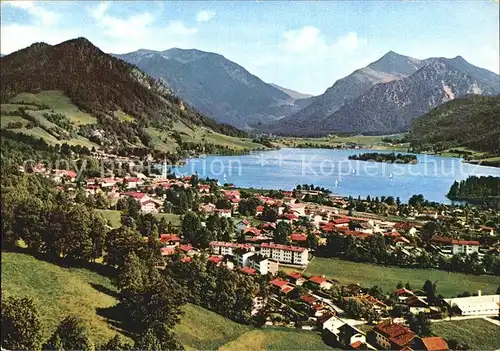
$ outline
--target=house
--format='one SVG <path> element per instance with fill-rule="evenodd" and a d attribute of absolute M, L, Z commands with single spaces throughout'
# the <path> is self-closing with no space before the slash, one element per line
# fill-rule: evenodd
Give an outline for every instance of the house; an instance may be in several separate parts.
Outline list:
<path fill-rule="evenodd" d="M 291 292 L 294 288 L 293 286 L 288 283 L 289 282 L 280 278 L 275 278 L 268 283 L 273 286 L 274 289 L 280 293 L 287 294 Z"/>
<path fill-rule="evenodd" d="M 255 249 L 253 245 L 249 244 L 244 244 L 229 242 L 212 241 L 209 245 L 212 253 L 219 255 L 230 255 L 234 256 L 235 254 L 235 250 L 239 248 L 248 251 L 254 251 Z"/>
<path fill-rule="evenodd" d="M 256 207 L 256 216 L 260 216 L 263 212 L 264 208 L 264 206 L 260 205 Z"/>
<path fill-rule="evenodd" d="M 444 300 L 450 307 L 458 310 L 461 315 L 465 316 L 470 315 L 468 316 L 475 315 L 496 316 L 499 314 L 500 304 L 500 295 L 486 295 L 482 296 L 479 290 L 478 296 L 474 296 L 458 298 L 444 299 Z"/>
<path fill-rule="evenodd" d="M 416 350 L 435 351 L 448 351 L 450 350 L 448 345 L 446 341 L 441 337 L 426 337 L 422 338 L 416 338 L 415 340 L 414 347 L 412 347 Z"/>
<path fill-rule="evenodd" d="M 293 242 L 299 244 L 303 244 L 307 243 L 307 235 L 305 234 L 300 234 L 295 233 L 291 234 L 289 239 Z"/>
<path fill-rule="evenodd" d="M 406 327 L 400 324 L 394 323 L 392 319 L 390 319 L 381 322 L 373 328 L 372 332 L 378 345 L 380 345 L 383 349 L 388 350 L 402 350 L 407 347 L 411 346 L 416 334 Z"/>
<path fill-rule="evenodd" d="M 200 204 L 199 209 L 202 213 L 213 213 L 216 209 L 216 205 L 212 203 L 207 203 L 209 204 Z"/>
<path fill-rule="evenodd" d="M 248 266 L 254 269 L 262 275 L 269 274 L 273 275 L 277 274 L 279 268 L 279 264 L 278 262 L 263 256 L 259 254 L 253 254 L 248 259 Z"/>
<path fill-rule="evenodd" d="M 409 298 L 415 296 L 415 294 L 410 290 L 403 287 L 404 288 L 396 289 L 398 290 L 394 291 L 394 294 L 398 297 L 399 301 L 404 301 Z"/>
<path fill-rule="evenodd" d="M 480 228 L 481 232 L 485 234 L 490 236 L 494 236 L 496 231 L 496 228 L 482 225 Z"/>
<path fill-rule="evenodd" d="M 232 214 L 232 210 L 230 209 L 215 209 L 215 213 L 216 213 L 221 217 L 231 218 Z"/>
<path fill-rule="evenodd" d="M 298 219 L 298 216 L 296 214 L 292 213 L 284 213 L 280 215 L 279 215 L 277 219 L 277 222 L 286 222 L 291 224 Z"/>
<path fill-rule="evenodd" d="M 174 247 L 179 246 L 180 242 L 180 238 L 178 235 L 174 234 L 160 234 L 160 242 L 166 247 Z"/>
<path fill-rule="evenodd" d="M 242 272 L 249 275 L 256 275 L 257 273 L 256 269 L 252 268 L 248 266 L 247 267 L 243 267 L 241 268 L 241 272 Z"/>
<path fill-rule="evenodd" d="M 128 178 L 124 178 L 123 182 L 127 185 L 127 189 L 131 189 L 135 188 L 140 185 L 143 184 L 143 180 L 137 177 L 130 177 Z"/>
<path fill-rule="evenodd" d="M 366 342 L 366 334 L 354 326 L 353 326 L 346 323 L 339 327 L 339 342 L 341 346 L 345 349 L 366 350 L 375 350 L 377 349 Z"/>
<path fill-rule="evenodd" d="M 253 316 L 257 315 L 260 310 L 266 305 L 267 301 L 264 297 L 260 296 L 255 296 L 253 299 L 253 304 L 251 314 Z"/>
<path fill-rule="evenodd" d="M 330 281 L 325 278 L 318 276 L 313 276 L 307 281 L 315 285 L 321 289 L 324 289 L 329 290 L 333 285 Z"/>
<path fill-rule="evenodd" d="M 217 266 L 221 265 L 224 260 L 224 258 L 222 256 L 212 255 L 208 257 L 208 261 L 215 263 Z"/>
<path fill-rule="evenodd" d="M 194 255 L 196 252 L 196 250 L 190 245 L 181 245 L 177 248 L 179 248 L 179 250 L 186 254 L 190 256 Z"/>
<path fill-rule="evenodd" d="M 304 216 L 306 215 L 305 210 L 306 208 L 306 204 L 302 203 L 290 203 L 289 206 L 290 210 L 294 213 L 295 213 L 299 216 Z"/>
<path fill-rule="evenodd" d="M 67 179 L 72 182 L 74 182 L 75 181 L 77 177 L 77 173 L 75 171 L 71 170 L 66 170 L 54 169 L 53 172 L 53 179 L 57 182 L 59 182 L 63 180 L 63 179 Z"/>
<path fill-rule="evenodd" d="M 467 240 L 460 240 L 447 237 L 437 236 L 433 236 L 430 241 L 435 245 L 439 247 L 442 253 L 454 255 L 455 254 L 467 254 L 469 255 L 475 252 L 478 253 L 480 244 L 479 241 Z"/>
<path fill-rule="evenodd" d="M 429 308 L 429 304 L 427 302 L 423 297 L 417 296 L 414 296 L 407 298 L 405 302 L 408 307 L 410 312 L 414 314 L 418 314 L 421 312 L 428 312 Z"/>
<path fill-rule="evenodd" d="M 241 232 L 246 228 L 249 226 L 249 221 L 245 219 L 240 221 L 235 225 L 236 229 L 237 232 Z"/>
<path fill-rule="evenodd" d="M 309 252 L 307 248 L 292 246 L 278 244 L 272 243 L 264 243 L 260 245 L 260 250 L 261 254 L 265 256 L 273 259 L 281 263 L 296 264 L 294 265 L 306 266 L 308 263 L 308 254 Z"/>
<path fill-rule="evenodd" d="M 157 214 L 158 212 L 157 204 L 152 200 L 148 200 L 146 201 L 142 201 L 141 204 L 141 208 L 140 212 L 146 214 L 146 213 Z"/>
<path fill-rule="evenodd" d="M 210 185 L 208 184 L 198 184 L 197 188 L 200 193 L 210 193 Z"/>
<path fill-rule="evenodd" d="M 288 279 L 293 283 L 298 286 L 300 286 L 307 281 L 299 272 L 290 272 L 292 273 L 288 273 Z"/>

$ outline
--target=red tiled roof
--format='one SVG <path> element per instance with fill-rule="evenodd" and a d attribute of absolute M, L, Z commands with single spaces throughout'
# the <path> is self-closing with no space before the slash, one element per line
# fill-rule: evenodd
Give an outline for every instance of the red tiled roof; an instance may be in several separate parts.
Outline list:
<path fill-rule="evenodd" d="M 192 249 L 194 248 L 190 245 L 180 245 L 179 248 L 180 250 L 188 252 L 187 251 L 193 250 Z"/>
<path fill-rule="evenodd" d="M 333 223 L 333 225 L 347 224 L 351 222 L 350 221 L 348 218 L 339 218 L 341 219 L 337 219 L 330 223 Z"/>
<path fill-rule="evenodd" d="M 264 243 L 259 246 L 262 248 L 278 249 L 286 251 L 303 252 L 306 250 L 305 248 L 292 246 L 278 244 L 272 243 Z"/>
<path fill-rule="evenodd" d="M 134 183 L 142 181 L 140 180 L 142 179 L 135 177 L 131 177 L 129 178 L 124 178 L 125 181 L 131 183 L 129 182 L 134 182 Z"/>
<path fill-rule="evenodd" d="M 270 284 L 280 288 L 284 286 L 289 283 L 287 281 L 280 278 L 275 278 L 269 282 Z"/>
<path fill-rule="evenodd" d="M 123 195 L 133 197 L 140 200 L 141 199 L 146 195 L 146 194 L 138 192 L 124 192 L 119 195 Z"/>
<path fill-rule="evenodd" d="M 264 210 L 264 206 L 259 205 L 259 206 L 256 207 L 256 211 L 258 212 L 262 212 Z"/>
<path fill-rule="evenodd" d="M 212 262 L 217 263 L 221 262 L 223 259 L 223 257 L 219 256 L 210 256 L 209 255 L 208 260 Z"/>
<path fill-rule="evenodd" d="M 183 262 L 190 262 L 192 259 L 192 257 L 185 257 L 180 260 Z"/>
<path fill-rule="evenodd" d="M 243 234 L 250 233 L 251 233 L 256 236 L 261 234 L 259 233 L 262 232 L 258 229 L 254 227 L 248 227 L 243 230 Z"/>
<path fill-rule="evenodd" d="M 290 213 L 285 213 L 287 214 L 283 214 L 277 218 L 284 219 L 286 219 L 290 220 L 294 219 L 298 219 L 298 216 L 294 214 Z"/>
<path fill-rule="evenodd" d="M 314 276 L 310 278 L 309 281 L 317 284 L 321 284 L 327 281 L 327 279 L 317 276 Z"/>
<path fill-rule="evenodd" d="M 374 328 L 375 331 L 385 336 L 393 343 L 400 346 L 404 346 L 415 337 L 415 333 L 414 333 L 406 327 L 396 323 L 393 323 L 391 319 L 380 323 Z"/>
<path fill-rule="evenodd" d="M 295 233 L 290 235 L 290 240 L 293 241 L 307 241 L 307 236 L 308 235 Z"/>
<path fill-rule="evenodd" d="M 363 344 L 359 341 L 357 341 L 351 344 L 350 345 L 351 348 L 355 349 L 359 349 L 362 345 Z"/>
<path fill-rule="evenodd" d="M 441 337 L 425 337 L 421 339 L 427 351 L 444 351 L 449 350 L 449 347 L 445 340 Z"/>
<path fill-rule="evenodd" d="M 383 234 L 384 236 L 391 237 L 399 237 L 402 235 L 396 231 L 390 231 L 392 232 L 387 232 Z"/>
<path fill-rule="evenodd" d="M 394 293 L 394 294 L 399 295 L 406 294 L 404 293 L 414 295 L 414 293 L 410 290 L 407 289 L 403 287 L 404 288 L 397 289 Z"/>
<path fill-rule="evenodd" d="M 166 247 L 168 248 L 161 248 L 161 254 L 162 256 L 166 256 L 171 255 L 175 253 L 175 249 L 170 247 Z"/>
<path fill-rule="evenodd" d="M 256 270 L 252 268 L 247 266 L 248 267 L 245 267 L 241 268 L 241 272 L 252 275 L 256 274 Z"/>
<path fill-rule="evenodd" d="M 68 177 L 72 178 L 76 178 L 77 177 L 77 173 L 75 171 L 71 170 L 54 170 L 55 174 L 68 176 Z"/>
<path fill-rule="evenodd" d="M 162 243 L 166 243 L 170 241 L 176 241 L 176 242 L 180 241 L 180 237 L 175 234 L 160 234 L 160 240 Z"/>
<path fill-rule="evenodd" d="M 281 287 L 281 292 L 285 293 L 286 294 L 294 289 L 295 288 L 289 285 L 284 285 L 286 286 Z"/>
<path fill-rule="evenodd" d="M 250 244 L 244 244 L 229 242 L 213 241 L 208 245 L 213 246 L 226 247 L 239 248 L 250 249 L 254 246 Z"/>
<path fill-rule="evenodd" d="M 288 276 L 294 279 L 297 279 L 302 278 L 302 277 L 301 273 L 297 272 L 293 271 L 295 272 L 288 273 Z"/>
<path fill-rule="evenodd" d="M 432 242 L 442 244 L 466 245 L 472 245 L 476 246 L 480 245 L 479 241 L 465 240 L 459 240 L 448 237 L 437 236 L 433 236 L 431 239 Z"/>
<path fill-rule="evenodd" d="M 307 294 L 300 297 L 300 299 L 304 302 L 308 304 L 313 305 L 316 301 L 317 303 L 317 298 L 309 294 Z"/>

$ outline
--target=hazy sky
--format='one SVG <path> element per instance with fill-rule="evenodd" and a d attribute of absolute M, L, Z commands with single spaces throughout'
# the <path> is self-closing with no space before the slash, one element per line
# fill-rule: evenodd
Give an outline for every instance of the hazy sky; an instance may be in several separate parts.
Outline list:
<path fill-rule="evenodd" d="M 241 65 L 264 80 L 306 93 L 320 94 L 336 80 L 377 59 L 389 50 L 418 58 L 435 56 L 454 57 L 461 54 L 469 62 L 499 73 L 499 0 L 439 1 L 389 0 L 288 2 L 264 0 L 256 1 L 168 1 L 121 2 L 65 1 L 54 2 L 42 1 L 1 1 L 1 53 L 7 54 L 39 41 L 54 44 L 83 35 L 106 52 L 117 53 L 131 52 L 141 48 L 162 50 L 174 47 L 192 48 L 219 53 Z"/>

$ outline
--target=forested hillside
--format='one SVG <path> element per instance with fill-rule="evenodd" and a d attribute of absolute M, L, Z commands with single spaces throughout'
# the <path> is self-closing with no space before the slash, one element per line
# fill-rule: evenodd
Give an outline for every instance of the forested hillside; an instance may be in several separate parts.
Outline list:
<path fill-rule="evenodd" d="M 413 149 L 420 151 L 440 151 L 456 147 L 466 147 L 475 150 L 499 155 L 500 151 L 500 95 L 490 97 L 473 95 L 462 99 L 454 100 L 432 110 L 425 115 L 413 121 L 409 136 Z"/>

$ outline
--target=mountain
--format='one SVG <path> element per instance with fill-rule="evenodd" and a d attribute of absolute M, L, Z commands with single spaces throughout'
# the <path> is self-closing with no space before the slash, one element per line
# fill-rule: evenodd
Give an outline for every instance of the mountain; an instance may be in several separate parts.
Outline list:
<path fill-rule="evenodd" d="M 140 50 L 131 53 L 115 56 L 135 65 L 145 72 L 164 81 L 181 98 L 196 109 L 220 122 L 227 123 L 240 128 L 251 128 L 257 124 L 276 120 L 298 110 L 294 103 L 295 98 L 251 74 L 242 67 L 221 55 L 197 50 L 186 50 L 175 48 L 164 51 Z"/>
<path fill-rule="evenodd" d="M 289 116 L 279 121 L 271 131 L 278 132 L 285 127 L 288 132 L 300 134 L 302 129 L 313 123 L 326 117 L 337 111 L 345 102 L 357 97 L 368 90 L 376 84 L 391 81 L 405 77 L 417 71 L 422 65 L 422 61 L 395 53 L 390 51 L 378 60 L 363 68 L 356 70 L 351 74 L 337 81 L 321 95 L 303 100 L 296 101 L 297 105 L 301 104 L 306 106 L 296 113 Z"/>
<path fill-rule="evenodd" d="M 459 56 L 453 59 L 439 58 L 432 58 L 421 61 L 390 53 L 380 60 L 368 66 L 361 75 L 357 71 L 335 83 L 329 90 L 330 99 L 324 99 L 328 91 L 323 94 L 322 99 L 314 101 L 308 106 L 294 115 L 280 121 L 270 128 L 271 132 L 286 134 L 311 135 L 323 135 L 331 132 L 384 133 L 394 133 L 408 130 L 412 119 L 427 113 L 430 109 L 448 101 L 471 94 L 494 95 L 500 92 L 499 76 L 487 70 L 473 66 Z M 303 115 L 303 111 L 315 110 L 322 113 Z M 324 112 L 333 108 L 333 112 L 324 117 Z"/>
<path fill-rule="evenodd" d="M 498 119 L 500 115 L 500 96 L 485 96 L 472 95 L 453 100 L 433 109 L 428 113 L 413 120 L 408 137 L 412 148 L 419 151 L 440 151 L 456 147 L 466 147 L 475 150 L 500 155 L 500 124 Z"/>
<path fill-rule="evenodd" d="M 304 99 L 314 96 L 310 94 L 306 94 L 295 91 L 294 90 L 285 88 L 273 83 L 270 83 L 270 85 L 283 92 L 288 95 L 294 99 Z"/>
<path fill-rule="evenodd" d="M 79 109 L 93 116 L 98 123 L 75 127 L 80 132 L 91 134 L 99 133 L 105 137 L 101 139 L 113 143 L 113 147 L 137 144 L 148 146 L 149 138 L 145 133 L 145 127 L 156 128 L 163 131 L 172 130 L 174 123 L 180 123 L 190 128 L 201 127 L 223 133 L 238 135 L 243 134 L 232 127 L 221 125 L 193 110 L 185 107 L 182 101 L 166 86 L 160 81 L 151 77 L 132 65 L 105 53 L 84 38 L 78 38 L 52 46 L 45 43 L 36 43 L 28 47 L 1 58 L 1 68 L 0 76 L 2 83 L 0 88 L 2 104 L 8 102 L 16 95 L 22 93 L 39 93 L 45 91 L 61 91 Z M 127 116 L 128 124 L 118 117 L 116 113 Z"/>

